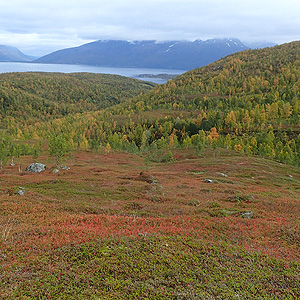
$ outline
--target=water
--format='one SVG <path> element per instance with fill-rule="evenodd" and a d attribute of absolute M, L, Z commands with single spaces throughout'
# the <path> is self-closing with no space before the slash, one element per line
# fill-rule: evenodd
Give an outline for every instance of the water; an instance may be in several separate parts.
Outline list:
<path fill-rule="evenodd" d="M 67 73 L 84 72 L 95 73 L 112 74 L 124 76 L 153 82 L 159 84 L 165 83 L 169 79 L 161 78 L 150 78 L 145 76 L 140 77 L 137 75 L 143 74 L 147 74 L 156 75 L 160 74 L 179 75 L 187 71 L 183 70 L 159 69 L 135 68 L 116 68 L 81 65 L 57 64 L 47 64 L 29 63 L 7 62 L 0 62 L 0 73 L 17 72 L 54 72 Z"/>

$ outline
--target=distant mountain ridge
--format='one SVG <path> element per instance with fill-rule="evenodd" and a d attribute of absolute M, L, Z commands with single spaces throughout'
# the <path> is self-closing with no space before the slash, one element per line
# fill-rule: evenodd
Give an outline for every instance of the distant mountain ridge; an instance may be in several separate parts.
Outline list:
<path fill-rule="evenodd" d="M 206 65 L 230 54 L 248 49 L 239 39 L 211 39 L 206 41 L 196 40 L 192 42 L 188 41 L 172 41 L 158 42 L 149 40 L 143 41 L 101 40 L 82 45 L 78 47 L 64 49 L 51 53 L 36 60 L 33 62 L 40 63 L 75 64 L 91 65 L 109 67 L 126 67 L 147 68 L 176 69 L 189 70 Z"/>
<path fill-rule="evenodd" d="M 20 51 L 20 50 L 15 47 L 4 45 L 0 45 L 0 61 L 3 62 L 29 62 L 33 60 L 35 58 L 26 55 Z"/>

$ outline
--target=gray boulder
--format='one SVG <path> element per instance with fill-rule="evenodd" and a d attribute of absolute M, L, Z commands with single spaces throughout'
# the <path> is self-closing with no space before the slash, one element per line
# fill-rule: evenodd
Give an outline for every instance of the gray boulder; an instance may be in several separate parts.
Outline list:
<path fill-rule="evenodd" d="M 18 195 L 24 195 L 25 193 L 24 187 L 19 187 L 19 190 L 17 192 Z"/>
<path fill-rule="evenodd" d="M 207 183 L 213 183 L 213 180 L 209 179 L 205 179 L 204 182 Z"/>
<path fill-rule="evenodd" d="M 45 171 L 46 167 L 47 166 L 41 163 L 33 163 L 27 167 L 26 170 L 27 171 L 35 173 L 39 173 Z"/>
<path fill-rule="evenodd" d="M 246 211 L 248 212 L 244 212 L 239 215 L 243 218 L 247 218 L 249 219 L 253 218 L 253 212 L 251 211 Z"/>
<path fill-rule="evenodd" d="M 65 170 L 70 170 L 70 167 L 64 166 L 60 166 L 60 169 Z"/>

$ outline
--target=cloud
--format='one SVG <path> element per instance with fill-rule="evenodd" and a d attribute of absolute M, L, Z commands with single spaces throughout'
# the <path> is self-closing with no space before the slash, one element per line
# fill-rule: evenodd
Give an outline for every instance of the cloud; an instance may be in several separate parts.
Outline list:
<path fill-rule="evenodd" d="M 11 0 L 1 4 L 0 17 L 0 44 L 7 44 L 18 47 L 27 54 L 42 55 L 63 48 L 77 46 L 84 43 L 100 39 L 115 39 L 138 40 L 146 39 L 165 40 L 184 40 L 205 39 L 217 37 L 235 37 L 244 40 L 267 40 L 279 43 L 300 39 L 298 32 L 300 21 L 298 14 L 300 10 L 300 2 L 296 0 L 279 1 L 244 0 L 184 0 L 112 0 L 108 1 L 98 0 L 47 0 L 43 1 L 31 0 Z"/>

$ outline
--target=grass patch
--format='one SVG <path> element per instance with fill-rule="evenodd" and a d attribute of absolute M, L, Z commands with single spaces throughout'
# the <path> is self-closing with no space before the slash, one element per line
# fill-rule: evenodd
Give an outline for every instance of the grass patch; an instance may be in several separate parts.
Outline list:
<path fill-rule="evenodd" d="M 4 272 L 0 285 L 3 289 L 6 285 L 5 294 L 16 299 L 112 299 L 259 299 L 291 299 L 300 297 L 300 265 L 296 263 L 288 263 L 281 260 L 272 259 L 255 252 L 249 252 L 224 245 L 218 245 L 212 246 L 201 240 L 183 237 L 149 236 L 145 234 L 139 237 L 115 238 L 77 245 L 72 247 L 68 246 L 52 251 L 44 257 L 38 257 L 31 261 L 30 266 L 21 270 L 16 267 L 9 271 L 15 273 L 14 280 L 8 280 L 9 272 Z"/>
<path fill-rule="evenodd" d="M 20 177 L 15 169 L 8 168 L 1 178 L 0 211 L 0 298 L 9 299 L 299 299 L 299 197 L 295 188 L 298 176 L 294 169 L 284 165 L 284 173 L 280 164 L 272 163 L 269 168 L 258 169 L 255 158 L 241 156 L 195 157 L 186 148 L 183 154 L 190 158 L 162 164 L 149 162 L 148 174 L 144 172 L 144 159 L 138 156 L 118 152 L 103 155 L 85 152 L 77 154 L 76 160 L 83 163 L 57 176 L 48 171 L 38 174 L 26 174 Z M 264 178 L 264 184 L 257 185 L 252 181 L 239 175 L 250 174 L 255 178 Z M 203 178 L 213 178 L 224 172 L 231 177 L 217 176 L 218 184 L 206 184 Z M 9 195 L 6 191 L 20 187 L 25 187 L 25 195 L 19 195 L 14 192 Z M 235 186 L 221 180 L 236 182 Z"/>

